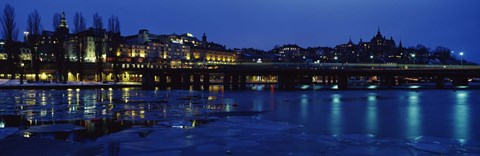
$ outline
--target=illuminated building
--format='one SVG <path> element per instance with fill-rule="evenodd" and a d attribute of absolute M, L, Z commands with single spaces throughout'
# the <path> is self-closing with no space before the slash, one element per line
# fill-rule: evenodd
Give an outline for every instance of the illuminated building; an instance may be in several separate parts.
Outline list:
<path fill-rule="evenodd" d="M 84 51 L 80 53 L 83 54 L 83 61 L 87 63 L 92 63 L 97 62 L 96 58 L 101 59 L 103 59 L 98 61 L 102 61 L 105 60 L 107 49 L 107 42 L 108 38 L 106 30 L 102 29 L 97 29 L 91 28 L 88 30 L 84 31 L 77 34 L 73 39 L 79 40 L 81 42 L 72 41 L 75 47 L 74 43 L 75 44 L 80 44 L 80 49 Z M 71 50 L 69 55 L 70 59 L 76 61 L 77 57 L 74 50 Z"/>
<path fill-rule="evenodd" d="M 196 46 L 194 44 L 191 50 L 192 54 L 192 61 L 195 62 L 215 63 L 224 64 L 237 62 L 236 61 L 237 58 L 235 53 L 231 50 L 227 50 L 225 46 L 217 44 L 212 42 L 208 42 L 207 39 L 205 33 L 202 37 L 202 43 Z"/>
<path fill-rule="evenodd" d="M 281 46 L 277 46 L 273 49 L 270 52 L 276 56 L 275 59 L 276 62 L 303 62 L 303 56 L 307 55 L 305 49 L 301 47 L 296 44 L 288 44 Z"/>

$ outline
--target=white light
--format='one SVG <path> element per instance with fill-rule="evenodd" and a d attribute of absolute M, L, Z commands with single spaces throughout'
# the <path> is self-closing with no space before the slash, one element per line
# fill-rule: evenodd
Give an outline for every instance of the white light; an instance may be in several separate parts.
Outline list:
<path fill-rule="evenodd" d="M 409 86 L 410 89 L 416 89 L 420 88 L 420 86 L 414 85 L 413 86 Z"/>
<path fill-rule="evenodd" d="M 24 31 L 24 35 L 28 35 L 30 33 L 28 31 Z"/>
<path fill-rule="evenodd" d="M 301 89 L 308 89 L 309 87 L 309 85 L 303 85 L 302 84 Z"/>
<path fill-rule="evenodd" d="M 334 58 L 336 61 L 338 59 L 336 55 Z"/>
<path fill-rule="evenodd" d="M 462 52 L 460 52 L 460 56 L 463 56 L 465 54 Z"/>

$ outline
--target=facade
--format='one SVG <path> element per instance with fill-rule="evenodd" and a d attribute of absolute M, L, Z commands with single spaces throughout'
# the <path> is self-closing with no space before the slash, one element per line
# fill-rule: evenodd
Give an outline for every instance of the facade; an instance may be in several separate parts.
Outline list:
<path fill-rule="evenodd" d="M 97 29 L 89 28 L 91 29 L 81 32 L 73 37 L 72 40 L 74 46 L 80 46 L 82 56 L 80 57 L 83 57 L 83 61 L 89 63 L 94 63 L 98 61 L 103 62 L 104 62 L 106 58 L 107 48 L 107 43 L 108 37 L 106 31 L 107 30 L 101 29 L 102 30 Z M 73 61 L 78 59 L 76 55 L 74 54 L 76 53 L 73 49 L 69 55 Z M 80 44 L 78 45 L 75 44 Z M 99 60 L 96 59 L 101 59 Z"/>
<path fill-rule="evenodd" d="M 205 34 L 203 34 L 201 43 L 198 45 L 191 44 L 192 47 L 191 52 L 192 56 L 191 61 L 193 62 L 214 63 L 225 64 L 229 64 L 233 63 L 237 61 L 237 57 L 235 52 L 231 50 L 227 50 L 225 46 L 211 42 L 208 42 L 207 37 Z"/>
<path fill-rule="evenodd" d="M 245 63 L 288 62 L 297 63 L 319 63 L 323 62 L 338 63 L 416 63 L 420 64 L 441 62 L 455 64 L 449 49 L 443 48 L 438 48 L 431 54 L 428 48 L 421 46 L 405 48 L 400 41 L 398 47 L 392 36 L 388 40 L 380 31 L 367 42 L 362 39 L 356 44 L 350 39 L 347 43 L 338 45 L 333 48 L 327 47 L 312 47 L 304 48 L 294 44 L 288 44 L 277 46 L 268 52 L 251 48 L 229 50 L 223 45 L 208 41 L 205 33 L 200 40 L 189 33 L 164 35 L 151 34 L 148 30 L 142 29 L 137 34 L 123 37 L 118 33 L 108 32 L 102 29 L 90 29 L 74 34 L 70 34 L 64 13 L 62 15 L 59 28 L 54 31 L 44 31 L 39 35 L 30 35 L 26 34 L 24 43 L 15 43 L 16 51 L 6 51 L 5 42 L 0 40 L 0 62 L 4 62 L 9 65 L 1 67 L 0 77 L 12 76 L 5 72 L 19 65 L 19 61 L 24 64 L 30 73 L 34 72 L 40 74 L 40 79 L 49 81 L 67 79 L 71 81 L 87 80 L 104 81 L 140 81 L 142 76 L 139 71 L 144 68 L 195 68 L 199 65 L 206 65 Z M 27 79 L 34 79 L 33 74 L 27 74 Z M 13 66 L 8 63 L 8 59 L 13 59 Z M 35 62 L 39 62 L 37 66 L 34 66 Z M 433 61 L 427 59 L 438 59 Z"/>

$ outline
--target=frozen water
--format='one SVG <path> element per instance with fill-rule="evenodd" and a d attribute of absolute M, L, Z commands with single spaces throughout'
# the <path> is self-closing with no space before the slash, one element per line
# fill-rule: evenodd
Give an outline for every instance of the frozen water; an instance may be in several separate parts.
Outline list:
<path fill-rule="evenodd" d="M 55 124 L 53 125 L 46 125 L 32 126 L 25 130 L 26 132 L 37 133 L 55 132 L 67 132 L 81 130 L 86 129 L 83 127 L 81 127 L 70 124 Z"/>
<path fill-rule="evenodd" d="M 6 137 L 10 136 L 16 133 L 16 131 L 17 133 L 19 129 L 17 128 L 13 128 L 14 127 L 10 128 L 0 128 L 0 139 L 2 139 Z"/>
<path fill-rule="evenodd" d="M 462 114 L 468 114 L 470 110 L 475 113 L 475 105 L 464 106 L 476 99 L 461 100 L 468 94 L 460 91 L 454 94 L 454 99 L 461 98 L 456 107 L 447 106 L 448 110 L 459 111 L 459 118 L 452 118 L 453 122 L 448 124 L 456 125 L 455 129 L 449 132 L 462 139 L 452 139 L 448 137 L 430 137 L 423 130 L 428 131 L 429 122 L 437 122 L 427 119 L 433 114 L 425 113 L 431 110 L 417 101 L 429 99 L 422 93 L 408 92 L 400 96 L 375 94 L 366 96 L 356 93 L 350 96 L 342 96 L 348 92 L 300 94 L 289 92 L 285 95 L 259 92 L 255 95 L 240 99 L 233 99 L 226 94 L 206 93 L 187 91 L 148 91 L 123 89 L 124 90 L 84 90 L 18 91 L 0 92 L 0 116 L 11 115 L 13 119 L 5 119 L 6 123 L 24 123 L 24 132 L 41 133 L 49 133 L 66 132 L 84 135 L 94 133 L 94 139 L 89 142 L 83 140 L 82 144 L 101 149 L 86 155 L 102 154 L 107 155 L 268 155 L 435 155 L 439 154 L 452 155 L 480 154 L 480 143 L 472 141 L 479 135 L 472 130 L 476 125 L 468 124 L 476 121 L 473 115 L 460 118 Z M 24 133 L 16 133 L 21 126 L 5 124 L 6 128 L 0 130 L 0 141 L 15 138 L 31 146 L 42 142 L 27 139 L 44 139 L 34 135 L 29 138 L 19 138 Z M 78 138 L 73 137 L 66 140 L 75 142 Z M 401 116 L 396 118 L 383 118 L 396 115 Z M 66 142 L 59 142 L 51 145 L 61 145 Z M 5 147 L 6 142 L 1 142 L 0 147 Z M 392 136 L 388 132 L 400 132 Z M 389 101 L 383 105 L 378 101 Z M 393 100 L 399 100 L 397 107 Z M 401 126 L 408 128 L 397 130 Z M 102 134 L 95 134 L 100 130 Z M 433 106 L 437 111 L 437 105 Z"/>

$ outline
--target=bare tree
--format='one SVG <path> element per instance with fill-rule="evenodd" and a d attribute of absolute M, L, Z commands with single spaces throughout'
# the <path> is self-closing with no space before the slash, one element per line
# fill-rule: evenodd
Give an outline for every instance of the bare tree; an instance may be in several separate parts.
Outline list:
<path fill-rule="evenodd" d="M 112 58 L 113 68 L 114 82 L 117 83 L 118 81 L 118 75 L 120 72 L 119 63 L 119 59 L 117 53 L 120 49 L 121 40 L 120 27 L 120 22 L 118 17 L 112 15 L 109 19 L 108 21 L 108 25 L 109 47 L 109 52 L 108 56 Z"/>
<path fill-rule="evenodd" d="M 84 73 L 84 69 L 83 65 L 85 54 L 84 50 L 85 46 L 83 41 L 82 43 L 82 36 L 81 32 L 85 31 L 86 27 L 86 23 L 85 19 L 82 14 L 83 13 L 77 12 L 76 12 L 74 16 L 74 29 L 75 34 L 79 37 L 77 38 L 76 51 L 75 49 L 76 54 L 78 70 L 79 77 L 80 81 L 83 81 Z"/>
<path fill-rule="evenodd" d="M 16 41 L 18 37 L 18 28 L 16 28 L 15 15 L 15 10 L 11 5 L 7 4 L 6 3 L 4 10 L 4 14 L 2 17 L 3 35 L 4 39 L 7 41 Z"/>
<path fill-rule="evenodd" d="M 116 16 L 115 21 L 115 31 L 116 33 L 120 33 L 120 23 L 119 18 L 120 17 Z"/>
<path fill-rule="evenodd" d="M 79 33 L 85 30 L 86 30 L 86 22 L 84 17 L 82 13 L 80 12 L 76 12 L 74 18 L 74 25 L 75 33 Z"/>
<path fill-rule="evenodd" d="M 41 22 L 41 18 L 37 10 L 33 11 L 28 17 L 27 22 L 27 29 L 30 35 L 27 36 L 26 41 L 28 44 L 30 48 L 30 50 L 32 54 L 32 66 L 34 70 L 35 76 L 35 81 L 38 82 L 39 80 L 39 57 L 37 49 L 40 37 L 42 27 Z"/>
<path fill-rule="evenodd" d="M 97 13 L 96 12 L 93 16 L 93 27 L 96 29 L 103 29 L 103 21 L 102 16 L 101 16 Z"/>
<path fill-rule="evenodd" d="M 40 35 L 41 33 L 42 26 L 41 23 L 41 18 L 37 10 L 36 10 L 30 14 L 29 15 L 27 21 L 27 31 L 28 31 L 30 35 Z"/>
<path fill-rule="evenodd" d="M 120 22 L 118 16 L 113 16 L 113 15 L 109 18 L 108 23 L 109 27 L 109 31 L 115 33 L 120 33 Z"/>
<path fill-rule="evenodd" d="M 3 38 L 4 38 L 6 42 L 5 44 L 5 48 L 8 53 L 7 54 L 7 60 L 9 68 L 9 72 L 11 75 L 11 79 L 15 79 L 15 73 L 17 70 L 19 63 L 19 45 L 16 41 L 18 37 L 18 28 L 16 27 L 15 16 L 15 10 L 11 5 L 7 4 L 6 3 L 4 10 L 2 18 L 1 16 L 1 20 L 3 31 Z"/>
<path fill-rule="evenodd" d="M 53 17 L 53 26 L 54 30 L 56 30 L 60 27 L 61 19 L 61 14 L 59 13 L 55 13 Z"/>
<path fill-rule="evenodd" d="M 93 28 L 95 39 L 95 58 L 97 70 L 97 80 L 98 82 L 102 82 L 103 80 L 103 61 L 101 55 L 102 57 L 104 47 L 105 39 L 105 31 L 103 28 L 103 23 L 102 16 L 101 16 L 97 13 L 96 12 L 93 16 L 93 24 L 94 30 Z"/>

